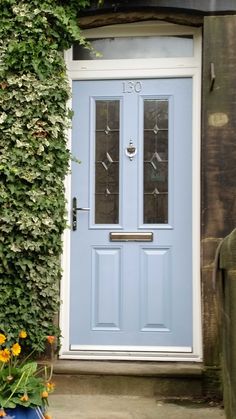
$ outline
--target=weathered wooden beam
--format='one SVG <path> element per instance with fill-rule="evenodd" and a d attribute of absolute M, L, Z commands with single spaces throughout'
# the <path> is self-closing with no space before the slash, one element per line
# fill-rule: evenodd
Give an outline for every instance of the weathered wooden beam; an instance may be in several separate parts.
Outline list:
<path fill-rule="evenodd" d="M 79 22 L 80 27 L 83 29 L 93 28 L 102 26 L 106 26 L 114 24 L 120 24 L 137 22 L 146 21 L 160 21 L 160 20 L 178 24 L 191 26 L 198 27 L 203 24 L 203 16 L 199 15 L 193 15 L 185 13 L 178 13 L 158 11 L 150 11 L 145 10 L 141 11 L 114 12 L 112 12 L 95 14 L 86 16 L 80 17 Z"/>
<path fill-rule="evenodd" d="M 236 148 L 235 144 L 236 122 L 236 79 L 235 75 L 236 63 L 236 16 L 223 16 L 221 17 L 205 17 L 204 21 L 203 68 L 203 116 L 202 171 L 203 205 L 202 211 L 203 229 L 203 237 L 213 237 L 218 238 L 226 235 L 236 226 Z M 213 90 L 210 92 L 210 75 L 211 63 L 214 63 L 215 71 L 215 82 Z"/>
<path fill-rule="evenodd" d="M 212 279 L 213 262 L 216 248 L 222 238 L 235 228 L 236 224 L 236 114 L 236 79 L 235 75 L 236 61 L 236 16 L 210 16 L 204 18 L 203 61 L 203 97 L 202 120 L 202 280 L 203 302 L 203 328 L 204 356 L 205 364 L 209 366 L 217 365 L 219 361 L 219 347 L 221 334 L 218 320 L 222 302 L 218 300 Z M 211 63 L 214 63 L 215 80 L 212 87 L 212 67 Z"/>

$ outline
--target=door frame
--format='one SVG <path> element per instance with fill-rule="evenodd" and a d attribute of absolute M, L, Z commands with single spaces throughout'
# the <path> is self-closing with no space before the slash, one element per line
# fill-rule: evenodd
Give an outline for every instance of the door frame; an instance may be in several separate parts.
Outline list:
<path fill-rule="evenodd" d="M 99 36 L 122 36 L 175 35 L 193 35 L 194 53 L 192 57 L 186 57 L 136 60 L 107 60 L 73 61 L 72 56 L 72 48 L 65 53 L 65 58 L 70 87 L 73 80 L 91 80 L 153 78 L 179 78 L 188 77 L 192 78 L 193 88 L 192 115 L 193 113 L 192 130 L 192 217 L 194 221 L 192 227 L 192 243 L 193 265 L 192 270 L 193 292 L 193 349 L 192 353 L 145 352 L 141 352 L 138 347 L 136 352 L 107 352 L 98 347 L 84 352 L 70 350 L 69 341 L 69 328 L 70 320 L 69 316 L 70 290 L 70 237 L 71 231 L 68 227 L 63 234 L 63 245 L 62 266 L 63 274 L 61 284 L 61 293 L 60 297 L 62 302 L 60 311 L 59 322 L 62 333 L 62 343 L 59 355 L 61 359 L 133 360 L 170 361 L 202 361 L 202 334 L 201 311 L 200 262 L 200 168 L 201 144 L 201 29 L 164 23 L 142 22 L 142 23 L 115 25 L 83 31 L 85 36 L 91 38 Z M 68 220 L 71 221 L 71 175 L 68 175 L 65 181 Z M 68 130 L 68 148 L 71 149 L 71 130 Z M 72 101 L 70 100 L 67 107 L 72 108 Z"/>

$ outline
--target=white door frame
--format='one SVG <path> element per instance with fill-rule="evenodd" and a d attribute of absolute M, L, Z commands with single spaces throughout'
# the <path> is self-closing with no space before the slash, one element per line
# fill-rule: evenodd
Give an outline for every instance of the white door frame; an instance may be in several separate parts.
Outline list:
<path fill-rule="evenodd" d="M 64 249 L 62 257 L 62 263 L 63 275 L 61 283 L 61 295 L 60 326 L 62 333 L 62 342 L 60 353 L 60 359 L 140 360 L 163 361 L 202 361 L 202 335 L 201 310 L 200 263 L 200 165 L 201 139 L 200 126 L 201 104 L 201 31 L 194 28 L 162 23 L 145 22 L 136 24 L 116 25 L 83 31 L 85 36 L 91 38 L 100 36 L 105 37 L 113 36 L 187 35 L 193 35 L 194 45 L 194 53 L 192 57 L 146 59 L 73 61 L 71 49 L 65 53 L 65 57 L 70 85 L 73 80 L 129 79 L 144 78 L 158 78 L 191 77 L 193 82 L 193 97 L 192 110 L 193 118 L 192 139 L 193 143 L 192 154 L 192 218 L 193 222 L 192 231 L 193 270 L 192 274 L 193 286 L 193 352 L 187 353 L 176 352 L 169 353 L 165 351 L 156 353 L 137 350 L 132 352 L 106 353 L 106 348 L 81 352 L 70 350 L 69 341 L 69 326 L 70 322 L 69 314 L 70 278 L 70 237 L 71 231 L 68 227 L 63 234 Z M 68 203 L 67 208 L 69 223 L 71 219 L 71 178 L 69 174 L 65 180 L 66 198 Z M 71 129 L 68 134 L 68 148 L 71 149 Z M 71 100 L 68 105 L 71 109 Z"/>

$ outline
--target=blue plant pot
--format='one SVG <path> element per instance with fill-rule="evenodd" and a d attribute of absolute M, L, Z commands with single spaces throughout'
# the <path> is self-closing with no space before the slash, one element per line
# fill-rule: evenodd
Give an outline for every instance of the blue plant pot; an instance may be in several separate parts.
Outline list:
<path fill-rule="evenodd" d="M 7 414 L 8 415 L 4 418 L 7 419 L 40 419 L 44 417 L 42 413 L 42 410 L 39 408 L 36 409 L 27 407 L 15 407 L 17 408 L 9 409 L 5 409 L 5 411 Z"/>

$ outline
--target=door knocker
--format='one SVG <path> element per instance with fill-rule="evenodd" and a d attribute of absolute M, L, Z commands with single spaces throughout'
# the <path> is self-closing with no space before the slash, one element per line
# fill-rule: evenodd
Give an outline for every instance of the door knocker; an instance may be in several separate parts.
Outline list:
<path fill-rule="evenodd" d="M 132 161 L 134 156 L 137 154 L 137 150 L 132 141 L 133 140 L 130 140 L 129 145 L 130 146 L 126 147 L 125 152 L 128 157 L 129 157 L 130 161 Z"/>

